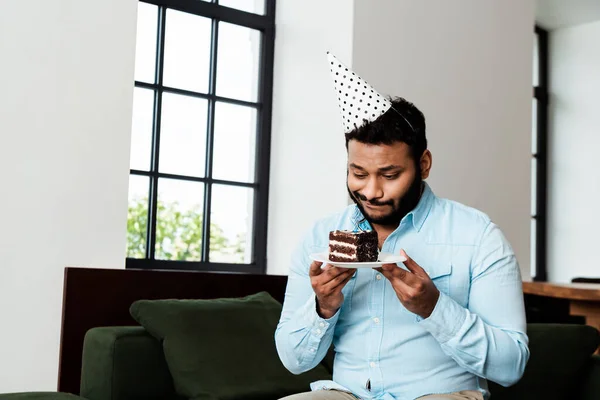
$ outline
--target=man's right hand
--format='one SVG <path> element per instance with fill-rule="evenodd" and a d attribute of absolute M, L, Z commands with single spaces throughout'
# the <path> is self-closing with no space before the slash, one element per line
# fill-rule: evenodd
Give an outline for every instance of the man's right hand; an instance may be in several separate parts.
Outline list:
<path fill-rule="evenodd" d="M 322 269 L 322 263 L 314 261 L 310 266 L 309 274 L 312 287 L 316 295 L 317 301 L 317 311 L 321 318 L 328 319 L 334 316 L 337 311 L 342 305 L 344 298 L 342 293 L 342 289 L 355 273 L 356 269 L 341 268 L 328 265 Z"/>

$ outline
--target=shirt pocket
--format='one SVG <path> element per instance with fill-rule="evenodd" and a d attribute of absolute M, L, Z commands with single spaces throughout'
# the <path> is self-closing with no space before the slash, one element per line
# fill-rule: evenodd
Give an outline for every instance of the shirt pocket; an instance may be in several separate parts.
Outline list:
<path fill-rule="evenodd" d="M 437 265 L 436 268 L 432 270 L 426 270 L 430 278 L 440 292 L 442 292 L 447 295 L 450 295 L 450 281 L 452 273 L 452 263 Z"/>

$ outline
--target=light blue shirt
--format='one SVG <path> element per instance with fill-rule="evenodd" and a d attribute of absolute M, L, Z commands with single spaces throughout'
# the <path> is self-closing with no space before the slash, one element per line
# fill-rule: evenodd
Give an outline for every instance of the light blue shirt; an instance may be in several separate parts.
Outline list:
<path fill-rule="evenodd" d="M 342 212 L 317 222 L 293 255 L 282 313 L 275 335 L 278 354 L 285 367 L 296 375 L 309 370 L 322 361 L 332 343 L 335 350 L 333 380 L 313 382 L 311 390 L 326 389 L 346 390 L 363 399 L 414 399 L 424 395 L 478 389 L 488 399 L 487 379 L 506 386 L 516 383 L 522 376 L 529 354 L 520 270 L 511 246 L 498 227 L 483 213 L 455 202 L 436 197 L 426 183 L 423 194 L 416 208 L 404 217 L 396 230 L 385 240 L 381 251 L 398 254 L 402 247 L 412 259 L 425 269 L 441 294 L 432 315 L 424 319 L 406 310 L 400 302 L 388 280 L 374 269 L 359 269 L 343 289 L 344 304 L 331 319 L 323 319 L 317 314 L 315 296 L 309 279 L 310 254 L 327 250 L 329 231 L 336 229 L 369 229 L 356 205 L 349 206 Z"/>

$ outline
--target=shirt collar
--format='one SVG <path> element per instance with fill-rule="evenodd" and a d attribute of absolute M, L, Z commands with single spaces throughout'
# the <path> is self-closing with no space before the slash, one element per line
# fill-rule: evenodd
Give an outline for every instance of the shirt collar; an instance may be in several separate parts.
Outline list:
<path fill-rule="evenodd" d="M 420 199 L 416 207 L 411 211 L 407 214 L 407 218 L 410 214 L 412 220 L 413 226 L 417 231 L 420 231 L 428 216 L 435 199 L 435 195 L 427 183 L 423 181 L 423 191 Z"/>
<path fill-rule="evenodd" d="M 428 216 L 435 199 L 435 195 L 427 183 L 423 181 L 423 191 L 420 199 L 416 207 L 407 214 L 404 218 L 411 218 L 413 226 L 417 231 L 420 231 Z M 354 208 L 354 212 L 351 218 L 353 225 L 354 230 L 371 230 L 372 228 L 369 223 L 364 217 L 359 208 L 355 204 Z"/>

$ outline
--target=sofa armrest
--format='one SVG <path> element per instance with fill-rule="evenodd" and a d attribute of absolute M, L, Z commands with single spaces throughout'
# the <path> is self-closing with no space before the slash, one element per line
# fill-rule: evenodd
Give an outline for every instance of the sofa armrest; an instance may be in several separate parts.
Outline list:
<path fill-rule="evenodd" d="M 80 395 L 89 400 L 131 400 L 154 399 L 177 399 L 172 381 L 163 353 L 161 344 L 141 327 L 101 327 L 92 329 L 87 332 L 84 340 Z"/>
<path fill-rule="evenodd" d="M 582 392 L 582 400 L 594 400 L 600 398 L 600 356 L 594 354 L 590 359 L 589 366 L 586 375 L 584 376 Z"/>

